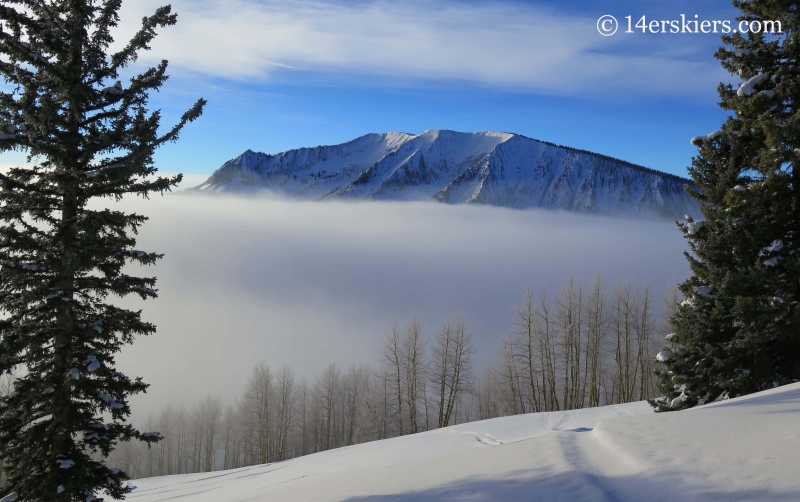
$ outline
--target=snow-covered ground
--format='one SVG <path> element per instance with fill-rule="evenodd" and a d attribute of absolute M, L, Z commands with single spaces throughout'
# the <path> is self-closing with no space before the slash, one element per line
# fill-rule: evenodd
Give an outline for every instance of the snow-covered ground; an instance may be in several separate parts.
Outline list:
<path fill-rule="evenodd" d="M 127 499 L 137 502 L 177 500 L 199 502 L 292 501 L 563 501 L 665 501 L 800 500 L 800 383 L 679 413 L 653 414 L 646 402 L 574 411 L 533 414 L 482 421 L 419 434 L 343 448 L 278 463 L 227 471 L 136 480 L 137 488 Z"/>

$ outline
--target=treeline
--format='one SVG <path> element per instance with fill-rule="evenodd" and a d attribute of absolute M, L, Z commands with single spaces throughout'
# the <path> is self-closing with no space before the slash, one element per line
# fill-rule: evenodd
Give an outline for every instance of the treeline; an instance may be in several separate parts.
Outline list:
<path fill-rule="evenodd" d="M 643 400 L 655 397 L 657 379 L 654 371 L 657 364 L 654 355 L 663 347 L 664 337 L 670 330 L 667 320 L 679 303 L 679 292 L 675 286 L 660 301 L 660 314 L 656 316 L 653 298 L 648 288 L 638 289 L 627 283 L 619 284 L 609 292 L 605 290 L 601 279 L 597 278 L 588 289 L 573 280 L 568 281 L 557 296 L 551 299 L 544 293 L 537 296 L 531 289 L 527 291 L 522 306 L 514 308 L 513 334 L 503 340 L 498 359 L 487 369 L 475 393 L 477 413 L 480 419 L 525 413 L 576 409 Z"/>
<path fill-rule="evenodd" d="M 287 365 L 276 369 L 262 363 L 254 368 L 244 389 L 234 404 L 224 406 L 220 398 L 208 397 L 190 409 L 169 406 L 143 423 L 144 430 L 159 431 L 164 440 L 150 448 L 138 443 L 122 443 L 113 454 L 112 463 L 126 470 L 133 478 L 228 469 L 288 459 L 334 448 L 430 430 L 470 421 L 524 413 L 574 409 L 635 401 L 655 397 L 654 355 L 663 345 L 663 337 L 669 330 L 665 320 L 679 302 L 677 288 L 655 303 L 649 290 L 622 283 L 607 291 L 599 277 L 589 288 L 571 279 L 554 298 L 528 291 L 521 305 L 514 309 L 513 332 L 503 340 L 496 359 L 476 377 L 473 370 L 473 345 L 464 319 L 458 316 L 443 322 L 432 336 L 426 336 L 416 318 L 403 325 L 394 324 L 385 338 L 378 365 L 356 365 L 342 369 L 331 363 L 313 380 L 299 379 Z"/>
<path fill-rule="evenodd" d="M 291 368 L 284 366 L 276 370 L 262 363 L 253 369 L 245 388 L 235 404 L 224 407 L 219 398 L 208 397 L 191 409 L 167 407 L 156 416 L 147 419 L 141 428 L 162 434 L 162 441 L 150 448 L 138 443 L 122 443 L 113 454 L 112 463 L 124 469 L 134 478 L 225 469 L 277 461 L 348 445 L 403 435 L 474 420 L 472 356 L 474 352 L 464 319 L 456 317 L 441 324 L 432 340 L 426 339 L 416 318 L 411 320 L 402 329 L 395 323 L 384 342 L 381 364 L 377 367 L 356 364 L 343 371 L 333 364 L 326 367 L 314 381 L 298 380 Z"/>

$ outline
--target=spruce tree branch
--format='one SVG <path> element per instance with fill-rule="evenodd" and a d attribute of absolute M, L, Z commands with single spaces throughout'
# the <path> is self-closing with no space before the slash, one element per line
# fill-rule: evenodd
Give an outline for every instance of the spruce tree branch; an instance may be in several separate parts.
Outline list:
<path fill-rule="evenodd" d="M 206 100 L 201 98 L 194 104 L 192 108 L 183 114 L 180 121 L 166 134 L 155 141 L 154 145 L 159 146 L 167 142 L 172 142 L 177 141 L 180 132 L 186 124 L 194 121 L 202 115 L 204 107 L 207 102 Z"/>
<path fill-rule="evenodd" d="M 111 37 L 109 28 L 118 26 L 119 17 L 117 13 L 121 6 L 121 0 L 106 0 L 97 17 L 96 23 L 98 27 L 91 39 L 90 45 L 98 49 L 102 49 L 108 46 L 111 41 Z"/>
<path fill-rule="evenodd" d="M 59 192 L 46 189 L 38 185 L 32 185 L 15 180 L 0 172 L 0 184 L 6 189 L 15 189 L 38 193 L 55 196 L 61 195 Z"/>
<path fill-rule="evenodd" d="M 106 71 L 96 77 L 98 82 L 105 78 L 116 75 L 118 71 L 137 59 L 139 50 L 150 50 L 149 43 L 156 37 L 155 28 L 177 24 L 177 14 L 171 14 L 171 6 L 167 5 L 156 10 L 154 14 L 148 17 L 142 18 L 142 27 L 130 40 L 125 48 L 111 56 L 111 63 Z"/>
<path fill-rule="evenodd" d="M 41 28 L 38 22 L 25 14 L 12 7 L 8 7 L 7 5 L 0 4 L 0 19 L 6 23 L 12 23 L 15 32 L 21 31 L 19 27 L 24 27 L 30 32 L 39 33 Z M 0 33 L 5 33 L 2 26 L 0 26 Z"/>

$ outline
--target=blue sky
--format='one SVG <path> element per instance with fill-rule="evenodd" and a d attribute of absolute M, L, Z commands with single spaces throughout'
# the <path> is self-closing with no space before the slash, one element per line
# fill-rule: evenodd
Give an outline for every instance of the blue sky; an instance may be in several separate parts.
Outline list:
<path fill-rule="evenodd" d="M 172 78 L 152 102 L 163 110 L 166 125 L 200 96 L 210 100 L 204 117 L 186 129 L 181 140 L 160 150 L 157 159 L 162 171 L 207 174 L 246 149 L 274 153 L 297 147 L 345 142 L 368 132 L 400 131 L 412 133 L 444 128 L 462 131 L 496 130 L 515 133 L 608 155 L 683 176 L 695 150 L 688 139 L 717 129 L 725 114 L 717 105 L 715 86 L 728 78 L 712 56 L 720 42 L 718 34 L 622 34 L 603 38 L 596 30 L 596 18 L 608 13 L 618 18 L 679 19 L 681 14 L 712 20 L 735 19 L 736 11 L 729 2 L 651 1 L 521 1 L 413 0 L 401 2 L 366 0 L 339 2 L 316 0 L 176 0 L 171 3 L 179 15 L 178 26 L 166 28 L 142 63 L 169 58 Z M 124 3 L 119 40 L 132 31 L 141 16 L 161 3 L 149 0 Z"/>

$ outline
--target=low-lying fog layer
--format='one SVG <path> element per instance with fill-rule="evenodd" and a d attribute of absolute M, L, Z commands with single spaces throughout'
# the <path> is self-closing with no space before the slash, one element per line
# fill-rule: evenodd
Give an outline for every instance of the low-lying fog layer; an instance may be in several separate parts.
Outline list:
<path fill-rule="evenodd" d="M 157 301 L 124 300 L 125 305 L 144 309 L 144 319 L 158 324 L 158 334 L 140 339 L 119 357 L 120 370 L 143 377 L 153 386 L 148 394 L 133 401 L 137 417 L 154 412 L 169 403 L 190 405 L 210 393 L 231 402 L 238 395 L 253 365 L 262 360 L 272 365 L 291 364 L 299 375 L 313 378 L 325 364 L 377 363 L 383 339 L 394 319 L 403 323 L 414 314 L 430 337 L 443 319 L 457 313 L 463 313 L 477 349 L 476 364 L 496 358 L 500 338 L 510 331 L 511 308 L 521 301 L 526 286 L 555 293 L 571 275 L 587 284 L 599 272 L 610 287 L 619 280 L 630 280 L 638 286 L 650 285 L 658 299 L 669 283 L 681 280 L 689 273 L 682 252 L 687 248 L 680 232 L 672 222 L 616 219 L 568 213 L 420 203 L 321 203 L 179 194 L 145 200 L 129 200 L 111 205 L 151 216 L 151 220 L 141 231 L 137 248 L 167 254 L 156 268 L 145 271 L 159 276 Z"/>

